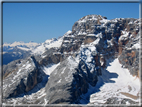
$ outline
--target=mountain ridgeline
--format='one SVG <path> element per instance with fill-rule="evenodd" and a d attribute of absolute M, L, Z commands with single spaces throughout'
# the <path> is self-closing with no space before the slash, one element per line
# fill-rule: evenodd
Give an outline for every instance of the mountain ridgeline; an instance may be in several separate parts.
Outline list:
<path fill-rule="evenodd" d="M 132 77 L 140 78 L 139 69 L 139 58 L 140 42 L 139 44 L 140 36 L 140 19 L 128 18 L 118 18 L 110 20 L 103 16 L 99 15 L 87 15 L 76 21 L 72 27 L 72 31 L 69 31 L 61 37 L 57 39 L 53 39 L 47 40 L 43 43 L 33 48 L 35 49 L 28 50 L 30 57 L 26 57 L 26 53 L 23 52 L 24 58 L 19 58 L 9 63 L 3 67 L 3 102 L 7 104 L 11 103 L 20 104 L 91 104 L 91 100 L 89 100 L 91 94 L 99 92 L 100 90 L 98 86 L 101 80 L 98 78 L 117 78 L 119 75 L 115 73 L 110 73 L 105 69 L 117 58 L 123 69 L 127 69 Z M 112 100 L 114 103 L 125 104 L 128 102 L 131 104 L 137 104 L 139 101 L 133 101 L 128 97 L 117 98 L 113 98 L 113 95 L 110 95 L 107 100 L 102 104 L 111 104 Z M 106 83 L 116 83 L 109 79 Z M 106 77 L 102 75 L 107 74 Z M 33 98 L 29 100 L 30 96 Z M 104 83 L 99 86 L 102 86 L 105 82 Z M 121 96 L 120 94 L 117 96 Z M 136 93 L 139 94 L 139 92 Z"/>

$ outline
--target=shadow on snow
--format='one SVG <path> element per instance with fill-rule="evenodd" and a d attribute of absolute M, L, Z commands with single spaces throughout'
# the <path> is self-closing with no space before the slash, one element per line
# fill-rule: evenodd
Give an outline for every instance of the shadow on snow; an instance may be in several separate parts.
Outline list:
<path fill-rule="evenodd" d="M 94 85 L 94 87 L 89 84 L 88 92 L 86 94 L 82 94 L 80 99 L 79 103 L 84 104 L 88 104 L 90 99 L 91 94 L 94 94 L 100 91 L 100 87 L 101 87 L 106 83 L 114 83 L 116 82 L 110 79 L 115 78 L 119 77 L 118 76 L 118 74 L 116 73 L 111 73 L 107 70 L 106 69 L 108 66 L 111 66 L 110 63 L 115 60 L 109 60 L 107 63 L 107 67 L 104 69 L 100 69 L 102 70 L 102 75 L 100 76 L 98 76 L 98 81 L 96 85 L 95 87 Z"/>

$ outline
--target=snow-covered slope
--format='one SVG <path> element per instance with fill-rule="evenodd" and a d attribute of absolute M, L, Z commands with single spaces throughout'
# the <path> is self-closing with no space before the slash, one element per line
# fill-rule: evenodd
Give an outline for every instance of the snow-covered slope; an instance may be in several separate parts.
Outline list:
<path fill-rule="evenodd" d="M 56 38 L 48 39 L 43 43 L 39 46 L 33 50 L 32 49 L 32 54 L 37 55 L 41 55 L 47 50 L 51 48 L 57 48 L 61 47 L 64 37 L 69 36 L 67 35 L 71 33 L 70 29 L 69 31 L 67 31 L 61 38 L 60 36 L 57 40 Z"/>
<path fill-rule="evenodd" d="M 110 64 L 107 68 L 107 69 L 102 71 L 102 75 L 100 77 L 99 75 L 98 81 L 95 87 L 94 88 L 97 92 L 91 95 L 90 99 L 90 103 L 93 104 L 104 104 L 107 100 L 108 98 L 117 97 L 120 101 L 125 98 L 127 98 L 137 102 L 139 102 L 140 98 L 140 83 L 139 78 L 138 78 L 135 76 L 133 77 L 128 70 L 129 69 L 123 68 L 122 69 L 122 65 L 119 63 L 118 59 L 115 59 L 114 61 L 110 63 Z"/>
<path fill-rule="evenodd" d="M 40 54 L 41 55 L 42 54 L 47 50 L 51 48 L 59 48 L 61 46 L 63 39 L 63 37 L 61 37 L 57 39 L 55 38 L 49 39 L 47 40 L 39 46 L 33 50 L 32 49 L 32 54 Z"/>

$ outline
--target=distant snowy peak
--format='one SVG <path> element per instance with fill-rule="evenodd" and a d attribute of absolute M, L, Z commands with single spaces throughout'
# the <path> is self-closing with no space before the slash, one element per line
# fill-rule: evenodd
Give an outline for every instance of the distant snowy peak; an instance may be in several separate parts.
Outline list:
<path fill-rule="evenodd" d="M 67 37 L 71 35 L 72 31 L 68 30 L 70 31 L 67 31 L 63 36 L 63 37 Z"/>
<path fill-rule="evenodd" d="M 22 42 L 18 42 L 14 41 L 16 42 L 9 44 L 11 43 L 4 43 L 3 46 L 4 51 L 13 50 L 11 49 L 18 48 L 22 50 L 28 51 L 35 48 L 41 44 L 33 42 L 26 43 Z"/>
<path fill-rule="evenodd" d="M 26 43 L 22 42 L 18 42 L 14 41 L 16 42 L 9 44 L 11 43 L 4 43 L 3 46 L 11 46 L 9 47 L 21 46 L 34 47 L 40 45 L 38 43 L 32 42 Z"/>
<path fill-rule="evenodd" d="M 39 46 L 33 50 L 32 49 L 32 54 L 36 54 L 41 55 L 48 49 L 53 48 L 59 48 L 61 46 L 63 39 L 63 37 L 61 37 L 57 39 L 56 38 L 48 39 L 43 43 Z"/>
<path fill-rule="evenodd" d="M 50 38 L 52 39 L 48 39 L 43 43 L 49 44 L 55 41 L 57 41 L 57 39 L 55 38 Z"/>
<path fill-rule="evenodd" d="M 15 48 L 17 50 L 18 49 L 26 51 L 29 51 L 35 48 L 41 44 L 33 42 L 25 43 L 21 41 L 19 42 L 15 41 L 14 43 L 4 43 L 3 46 L 3 52 L 10 52 L 14 50 Z"/>

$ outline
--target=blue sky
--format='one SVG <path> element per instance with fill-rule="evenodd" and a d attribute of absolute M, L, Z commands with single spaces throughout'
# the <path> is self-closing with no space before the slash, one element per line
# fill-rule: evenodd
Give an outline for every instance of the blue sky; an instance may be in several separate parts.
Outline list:
<path fill-rule="evenodd" d="M 21 41 L 28 42 L 32 41 L 40 43 L 45 41 L 47 39 L 54 38 L 58 38 L 59 36 L 63 36 L 67 31 L 72 29 L 73 24 L 82 17 L 91 14 L 98 14 L 104 16 L 105 16 L 109 19 L 120 18 L 139 18 L 139 3 L 3 3 L 3 42 L 11 43 L 15 41 Z"/>

